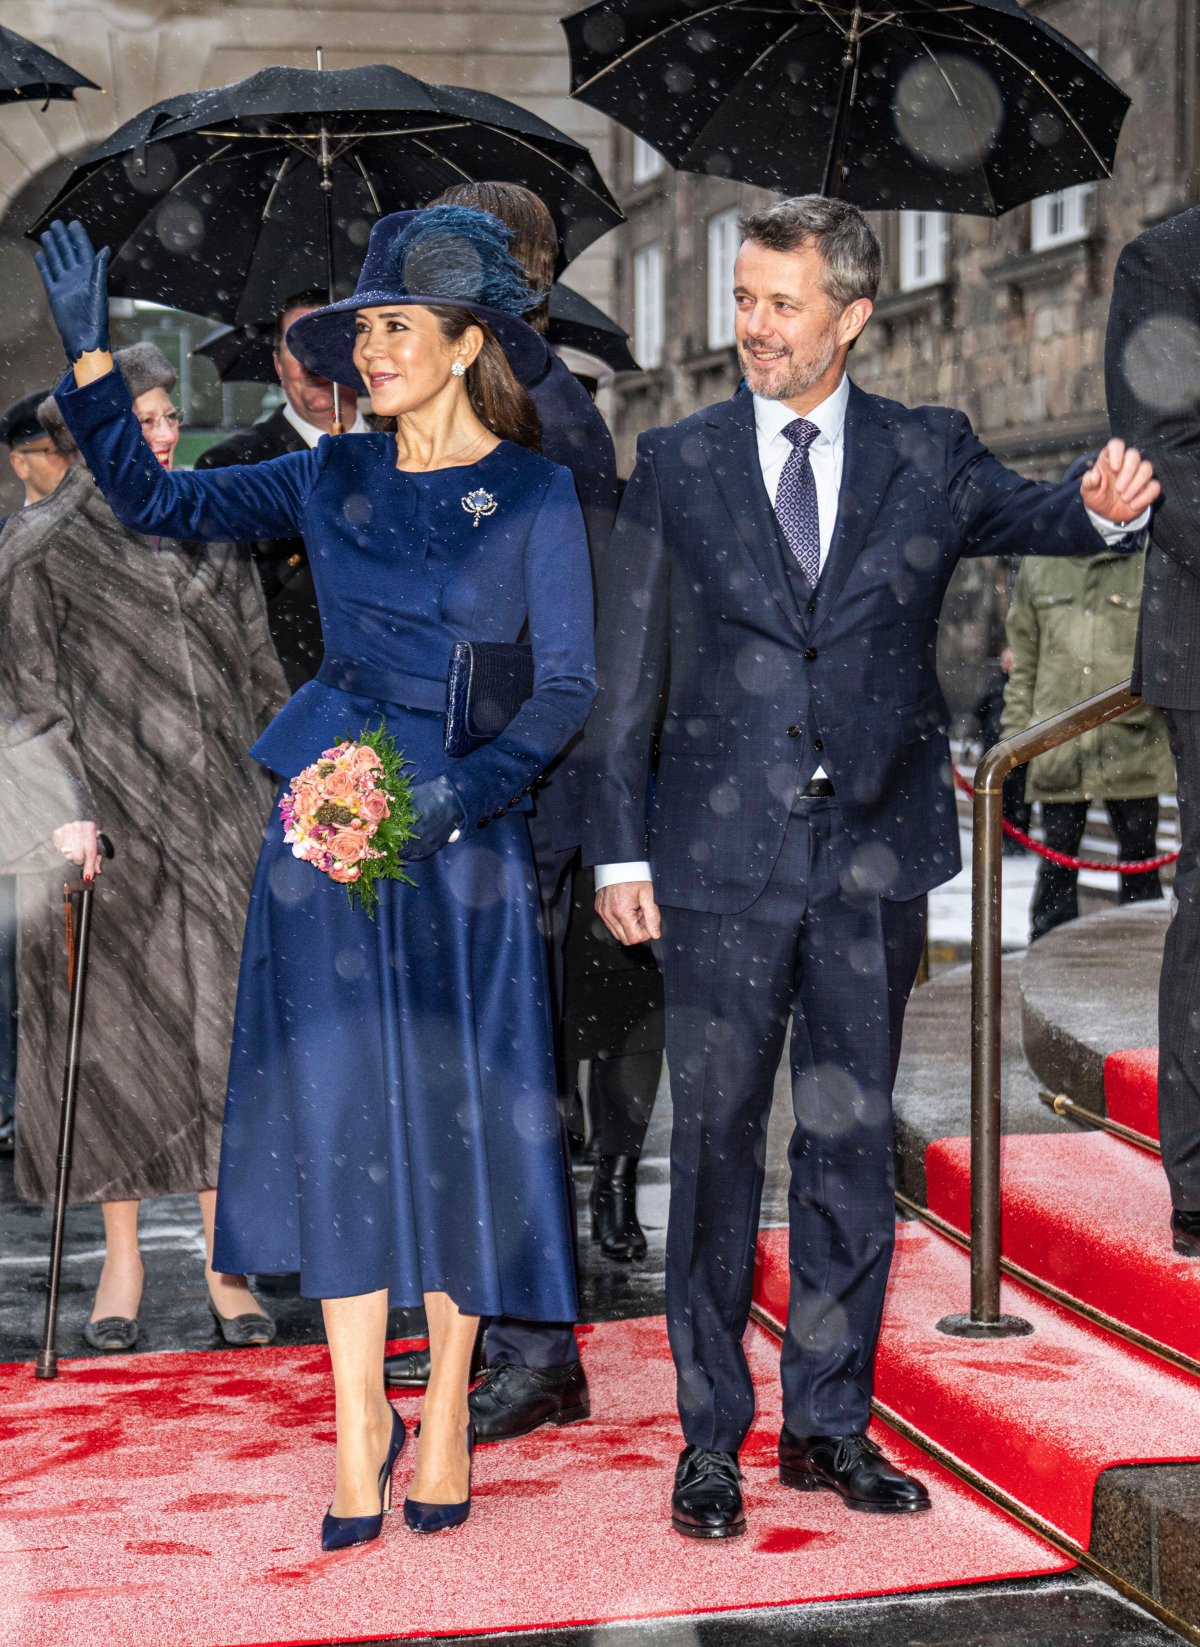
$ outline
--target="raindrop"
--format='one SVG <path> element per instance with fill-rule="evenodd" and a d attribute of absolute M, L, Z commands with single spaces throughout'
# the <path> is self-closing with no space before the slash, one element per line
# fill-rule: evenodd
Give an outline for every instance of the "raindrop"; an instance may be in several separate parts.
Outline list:
<path fill-rule="evenodd" d="M 203 216 L 193 204 L 172 197 L 162 202 L 154 215 L 155 234 L 165 250 L 180 254 L 191 252 L 203 241 L 206 232 Z"/>
<path fill-rule="evenodd" d="M 1181 413 L 1193 403 L 1195 383 L 1200 379 L 1200 325 L 1179 316 L 1154 315 L 1137 326 L 1126 341 L 1122 351 L 1122 365 L 1130 389 L 1144 404 L 1165 412 Z"/>
<path fill-rule="evenodd" d="M 600 54 L 614 51 L 624 40 L 625 31 L 622 19 L 609 12 L 587 20 L 582 26 L 581 32 L 584 42 L 590 50 Z"/>
<path fill-rule="evenodd" d="M 979 64 L 958 54 L 945 52 L 936 62 L 922 60 L 912 63 L 899 78 L 893 100 L 893 114 L 900 138 L 918 160 L 929 166 L 953 172 L 967 171 L 989 156 L 1000 133 L 1005 107 L 993 77 Z"/>

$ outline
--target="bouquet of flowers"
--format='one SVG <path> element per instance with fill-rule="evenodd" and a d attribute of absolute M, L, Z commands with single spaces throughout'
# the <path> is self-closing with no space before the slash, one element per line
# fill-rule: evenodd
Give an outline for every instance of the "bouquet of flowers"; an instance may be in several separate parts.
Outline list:
<path fill-rule="evenodd" d="M 279 802 L 286 840 L 294 855 L 346 886 L 352 906 L 356 901 L 372 916 L 378 904 L 377 881 L 386 878 L 414 884 L 404 871 L 401 849 L 413 833 L 412 783 L 403 770 L 406 763 L 382 721 L 376 730 L 365 727 L 357 739 L 347 738 L 326 751 L 292 780 L 288 791 Z"/>

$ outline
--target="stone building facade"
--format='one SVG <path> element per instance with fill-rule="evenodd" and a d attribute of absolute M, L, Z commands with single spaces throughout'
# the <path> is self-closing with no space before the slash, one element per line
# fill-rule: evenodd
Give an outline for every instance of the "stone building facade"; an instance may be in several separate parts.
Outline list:
<path fill-rule="evenodd" d="M 1112 180 L 1012 211 L 999 220 L 890 213 L 875 218 L 885 249 L 885 278 L 875 315 L 852 359 L 853 377 L 863 388 L 911 403 L 934 402 L 961 406 L 997 456 L 1034 476 L 1058 476 L 1080 452 L 1094 449 L 1107 437 L 1102 351 L 1113 271 L 1121 247 L 1145 227 L 1200 200 L 1200 11 L 1195 0 L 1030 0 L 1029 7 L 1088 50 L 1131 97 Z M 630 221 L 617 235 L 616 310 L 634 333 L 634 351 L 648 368 L 641 377 L 618 380 L 613 420 L 623 467 L 631 464 L 637 433 L 731 392 L 740 377 L 730 335 L 729 269 L 737 238 L 729 232 L 737 209 L 769 197 L 761 192 L 708 177 L 673 175 L 641 144 L 622 131 L 615 142 L 616 189 Z M 996 650 L 1008 575 L 992 562 L 963 565 L 945 608 L 943 674 L 957 710 L 969 707 L 984 658 Z"/>

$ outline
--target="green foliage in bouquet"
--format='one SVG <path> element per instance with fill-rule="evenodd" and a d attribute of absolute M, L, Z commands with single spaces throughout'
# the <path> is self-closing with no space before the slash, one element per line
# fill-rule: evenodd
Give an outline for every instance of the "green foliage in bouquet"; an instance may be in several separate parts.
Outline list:
<path fill-rule="evenodd" d="M 412 802 L 413 785 L 405 770 L 408 763 L 382 720 L 376 729 L 365 726 L 357 736 L 347 733 L 347 739 L 374 751 L 380 762 L 381 776 L 378 782 L 388 797 L 389 815 L 380 821 L 369 847 L 381 855 L 365 857 L 360 863 L 358 880 L 346 883 L 352 907 L 356 902 L 374 919 L 379 901 L 377 882 L 382 879 L 396 880 L 411 885 L 416 884 L 406 873 L 402 854 L 404 845 L 413 837 L 416 812 Z"/>

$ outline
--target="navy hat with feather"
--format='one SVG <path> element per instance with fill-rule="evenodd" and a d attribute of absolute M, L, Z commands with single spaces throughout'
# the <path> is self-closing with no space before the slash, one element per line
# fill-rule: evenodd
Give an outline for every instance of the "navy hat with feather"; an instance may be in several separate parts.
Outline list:
<path fill-rule="evenodd" d="M 544 339 L 521 319 L 546 295 L 530 291 L 524 271 L 509 250 L 511 231 L 490 213 L 462 206 L 440 205 L 386 215 L 375 222 L 355 291 L 346 298 L 301 317 L 287 330 L 287 346 L 307 368 L 337 383 L 353 384 L 361 377 L 353 362 L 356 310 L 386 306 L 451 306 L 468 310 L 491 326 L 519 381 L 533 381 L 545 368 L 548 352 Z"/>

